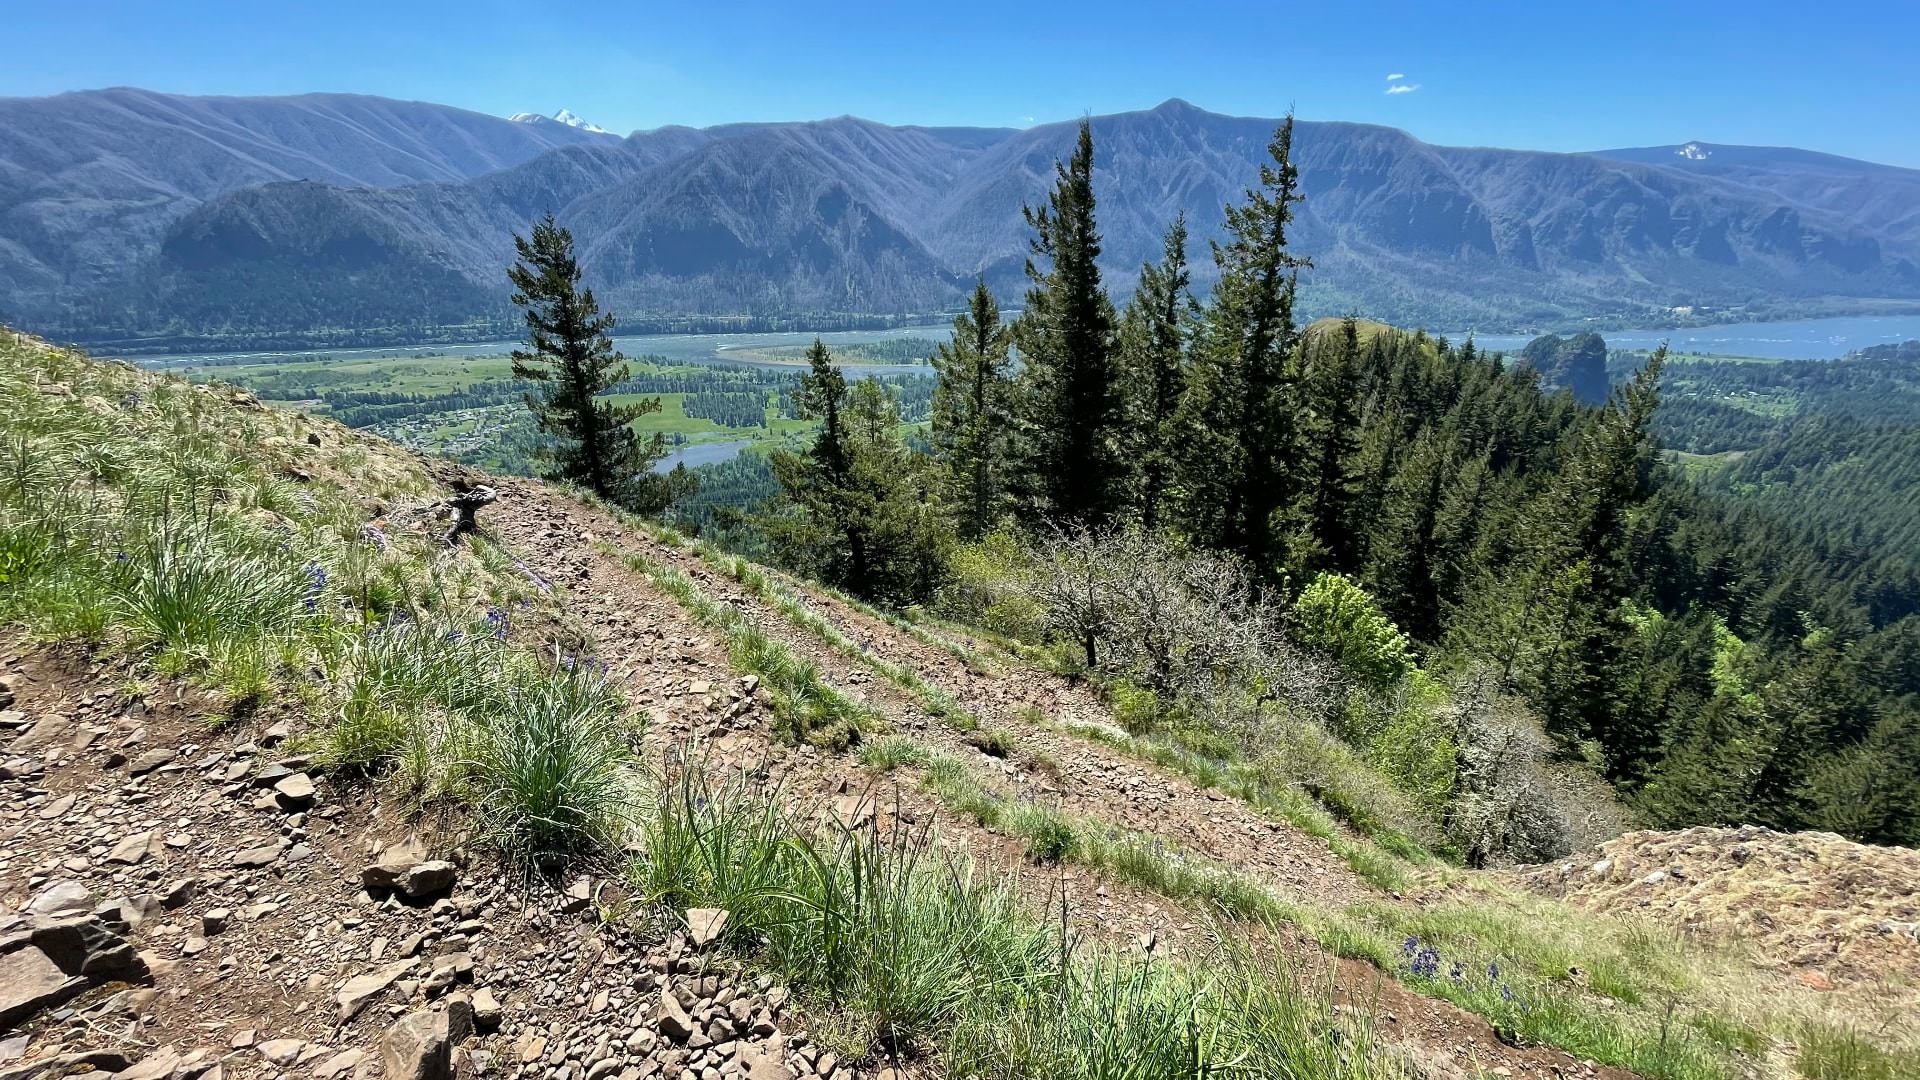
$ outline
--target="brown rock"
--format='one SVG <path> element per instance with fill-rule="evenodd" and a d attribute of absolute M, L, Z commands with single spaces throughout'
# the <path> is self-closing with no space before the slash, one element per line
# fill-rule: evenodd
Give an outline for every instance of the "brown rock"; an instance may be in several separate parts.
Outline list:
<path fill-rule="evenodd" d="M 654 1019 L 655 1025 L 661 1034 L 676 1043 L 684 1043 L 696 1032 L 696 1026 L 669 987 L 662 988 Z"/>
<path fill-rule="evenodd" d="M 314 804 L 316 796 L 315 786 L 310 776 L 304 772 L 292 774 L 278 781 L 273 788 L 275 801 L 280 808 L 288 812 L 298 812 L 309 808 Z"/>
<path fill-rule="evenodd" d="M 109 851 L 106 857 L 108 861 L 130 865 L 138 864 L 146 858 L 155 838 L 154 832 L 150 830 L 131 834 L 125 837 Z"/>
<path fill-rule="evenodd" d="M 457 876 L 456 868 L 450 862 L 435 860 L 418 863 L 406 869 L 400 878 L 399 887 L 407 896 L 417 899 L 439 894 L 451 888 Z"/>
<path fill-rule="evenodd" d="M 381 994 L 401 976 L 414 967 L 414 960 L 408 959 L 391 964 L 377 972 L 361 975 L 348 980 L 335 995 L 340 1023 L 344 1023 L 359 1013 L 369 1001 Z"/>
<path fill-rule="evenodd" d="M 717 939 L 724 932 L 730 913 L 723 909 L 694 908 L 688 910 L 686 914 L 690 938 L 696 948 L 703 948 Z"/>
<path fill-rule="evenodd" d="M 448 1013 L 441 1009 L 415 1011 L 404 1016 L 391 1026 L 381 1040 L 381 1062 L 385 1080 L 453 1080 L 451 1042 Z"/>
<path fill-rule="evenodd" d="M 85 978 L 69 975 L 37 948 L 23 947 L 0 955 L 0 1030 L 11 1029 L 16 1023 L 44 1009 L 60 1004 L 84 990 L 89 984 Z"/>

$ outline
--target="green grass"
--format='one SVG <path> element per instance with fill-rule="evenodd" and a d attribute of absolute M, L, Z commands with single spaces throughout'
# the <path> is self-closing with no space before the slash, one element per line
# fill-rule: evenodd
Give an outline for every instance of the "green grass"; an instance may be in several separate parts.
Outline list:
<path fill-rule="evenodd" d="M 739 956 L 795 987 L 815 1033 L 826 1033 L 842 1050 L 864 1060 L 925 1061 L 938 1075 L 1153 1080 L 1236 1073 L 1316 1080 L 1368 1080 L 1402 1075 L 1396 1060 L 1375 1051 L 1364 1020 L 1343 1015 L 1273 955 L 1230 946 L 1192 966 L 1124 957 L 1077 943 L 1071 929 L 1027 911 L 1004 883 L 982 882 L 962 863 L 944 859 L 929 830 L 819 829 L 787 812 L 777 791 L 712 783 L 696 765 L 669 774 L 642 826 L 647 854 L 634 862 L 628 877 L 642 898 L 677 911 L 715 905 L 731 912 L 725 942 Z"/>
<path fill-rule="evenodd" d="M 1848 1026 L 1807 1023 L 1797 1033 L 1796 1070 L 1808 1080 L 1909 1080 L 1920 1075 L 1920 1055 L 1910 1051 L 1884 1049 L 1859 1030 Z"/>
<path fill-rule="evenodd" d="M 602 545 L 603 551 L 623 561 L 678 603 L 697 623 L 722 635 L 730 664 L 738 673 L 756 675 L 772 696 L 778 729 L 793 740 L 842 749 L 885 727 L 885 718 L 824 682 L 816 668 L 797 657 L 731 606 L 714 601 L 686 574 L 633 551 Z"/>
<path fill-rule="evenodd" d="M 446 552 L 427 531 L 369 533 L 363 499 L 418 504 L 436 489 L 416 462 L 354 444 L 332 451 L 309 445 L 301 417 L 252 405 L 223 389 L 198 386 L 11 339 L 0 344 L 0 622 L 44 642 L 85 641 L 98 651 L 131 657 L 151 675 L 182 679 L 222 692 L 236 716 L 277 695 L 303 702 L 314 724 L 303 740 L 325 765 L 397 779 L 419 801 L 446 799 L 482 808 L 492 837 L 511 858 L 539 858 L 612 841 L 623 806 L 609 775 L 623 748 L 624 705 L 612 690 L 508 640 L 506 605 L 528 602 L 533 590 L 484 541 Z M 481 616 L 491 604 L 498 624 Z"/>

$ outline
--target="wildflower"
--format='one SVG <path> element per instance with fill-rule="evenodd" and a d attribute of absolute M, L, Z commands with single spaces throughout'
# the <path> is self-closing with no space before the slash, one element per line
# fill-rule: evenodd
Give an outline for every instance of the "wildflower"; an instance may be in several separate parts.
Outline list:
<path fill-rule="evenodd" d="M 1497 981 L 1499 978 L 1499 967 L 1496 961 L 1490 961 L 1487 968 L 1487 975 L 1490 980 Z"/>
<path fill-rule="evenodd" d="M 507 636 L 509 627 L 509 619 L 506 611 L 498 607 L 490 607 L 486 614 L 486 622 L 493 637 L 499 640 L 505 640 Z"/>
<path fill-rule="evenodd" d="M 361 533 L 362 539 L 373 544 L 377 549 L 383 552 L 388 549 L 389 541 L 384 529 L 376 522 L 370 522 L 363 526 Z"/>
<path fill-rule="evenodd" d="M 305 569 L 308 583 L 303 599 L 303 603 L 307 611 L 315 611 L 328 581 L 328 576 L 324 567 L 316 563 L 309 563 Z"/>
<path fill-rule="evenodd" d="M 1500 993 L 1504 1001 L 1512 1002 L 1515 996 L 1509 985 L 1503 984 L 1500 987 Z"/>

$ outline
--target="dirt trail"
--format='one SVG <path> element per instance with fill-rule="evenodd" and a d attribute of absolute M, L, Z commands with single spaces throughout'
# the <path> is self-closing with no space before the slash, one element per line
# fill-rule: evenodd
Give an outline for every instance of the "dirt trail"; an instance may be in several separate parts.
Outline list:
<path fill-rule="evenodd" d="M 599 550 L 602 543 L 678 568 L 715 599 L 734 606 L 763 631 L 815 665 L 830 684 L 881 712 L 916 740 L 976 759 L 1022 793 L 1056 800 L 1076 814 L 1138 830 L 1223 861 L 1283 893 L 1334 906 L 1375 893 L 1316 839 L 1269 819 L 1240 802 L 1110 750 L 1020 719 L 1038 686 L 1064 718 L 1091 718 L 1104 712 L 1084 691 L 1027 673 L 972 674 L 952 655 L 827 597 L 796 589 L 809 606 L 883 658 L 909 667 L 1028 749 L 1041 748 L 1059 764 L 1058 771 L 986 756 L 933 717 L 910 695 L 796 626 L 735 580 L 601 512 L 529 482 L 507 479 L 498 484 L 503 499 L 482 521 L 489 533 L 544 579 L 566 591 L 573 614 L 590 628 L 611 674 L 652 717 L 646 741 L 660 752 L 694 735 L 711 743 L 720 761 L 740 767 L 760 760 L 790 794 L 845 809 L 869 791 L 884 817 L 895 805 L 914 824 L 939 818 L 942 841 L 969 854 L 983 870 L 1002 870 L 1033 905 L 1056 910 L 1064 888 L 1071 922 L 1084 933 L 1129 947 L 1150 940 L 1160 952 L 1203 948 L 1205 931 L 1179 903 L 1075 868 L 1033 866 L 1018 843 L 943 813 L 931 797 L 907 784 L 876 780 L 849 755 L 781 745 L 768 737 L 766 710 L 754 705 L 732 719 L 696 686 L 737 686 L 720 643 L 631 567 Z M 1510 1046 L 1480 1017 L 1418 993 L 1364 965 L 1332 959 L 1303 934 L 1284 944 L 1310 976 L 1332 980 L 1339 1000 L 1379 1015 L 1379 1037 L 1403 1048 L 1421 1075 L 1452 1078 L 1481 1075 L 1556 1078 L 1594 1076 L 1625 1080 L 1629 1073 L 1584 1062 L 1554 1048 Z"/>
<path fill-rule="evenodd" d="M 572 613 L 594 634 L 599 657 L 633 704 L 650 717 L 643 740 L 654 759 L 692 743 L 707 749 L 711 763 L 723 769 L 762 772 L 792 803 L 851 821 L 877 820 L 882 829 L 891 829 L 896 810 L 904 825 L 915 828 L 938 821 L 937 834 L 946 847 L 973 860 L 980 872 L 1017 877 L 1021 893 L 1056 912 L 1064 889 L 1070 920 L 1087 935 L 1124 947 L 1147 939 L 1176 947 L 1197 928 L 1179 907 L 1142 890 L 1092 877 L 1076 867 L 1036 867 L 1020 843 L 949 814 L 933 797 L 894 777 L 877 777 L 850 756 L 774 740 L 764 699 L 743 695 L 722 643 L 632 568 L 599 550 L 598 540 L 629 548 L 647 543 L 647 555 L 701 573 L 686 554 L 652 546 L 603 513 L 520 481 L 501 485 L 503 501 L 488 517 L 487 529 L 540 578 L 565 592 Z M 905 698 L 888 698 L 889 708 L 906 710 Z M 858 697 L 857 683 L 840 686 Z M 771 633 L 778 618 L 762 620 Z"/>
<path fill-rule="evenodd" d="M 1014 795 L 1059 805 L 1065 811 L 1129 829 L 1230 865 L 1284 896 L 1342 904 L 1378 894 L 1318 839 L 1262 814 L 1245 803 L 1122 753 L 1025 720 L 1021 708 L 1038 705 L 1058 719 L 1112 721 L 1088 690 L 1030 672 L 989 675 L 973 674 L 954 656 L 820 594 L 794 589 L 803 601 L 881 659 L 906 667 L 951 695 L 993 729 L 1005 733 L 1029 752 L 1005 761 L 980 752 L 962 734 L 940 723 L 910 694 L 791 622 L 744 586 L 694 556 L 619 525 L 610 516 L 582 509 L 578 517 L 589 534 L 685 571 L 708 594 L 740 609 L 762 630 L 817 667 L 834 686 L 875 708 L 919 739 L 999 773 Z M 568 512 L 550 502 L 527 514 L 514 504 L 531 506 L 544 495 L 532 485 L 518 485 L 492 522 L 502 533 L 531 541 L 530 551 L 550 546 L 568 551 L 562 566 L 595 565 L 596 582 L 612 567 L 632 577 L 627 569 L 595 551 L 583 534 L 570 542 L 553 515 Z"/>

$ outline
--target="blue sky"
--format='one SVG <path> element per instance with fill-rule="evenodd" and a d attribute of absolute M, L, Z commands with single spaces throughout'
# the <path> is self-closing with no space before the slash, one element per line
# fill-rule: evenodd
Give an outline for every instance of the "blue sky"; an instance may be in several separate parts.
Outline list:
<path fill-rule="evenodd" d="M 1798 146 L 1920 168 L 1920 0 L 1692 2 L 1364 3 L 1174 3 L 1115 0 L 1105 3 L 549 3 L 276 0 L 245 3 L 64 0 L 8 6 L 0 97 L 126 84 L 184 93 L 278 94 L 330 89 L 436 101 L 496 114 L 568 108 L 612 130 L 855 114 L 884 122 L 1012 126 L 1148 107 L 1175 95 L 1217 112 L 1355 120 L 1395 125 L 1431 142 L 1567 150 L 1702 141 Z"/>

